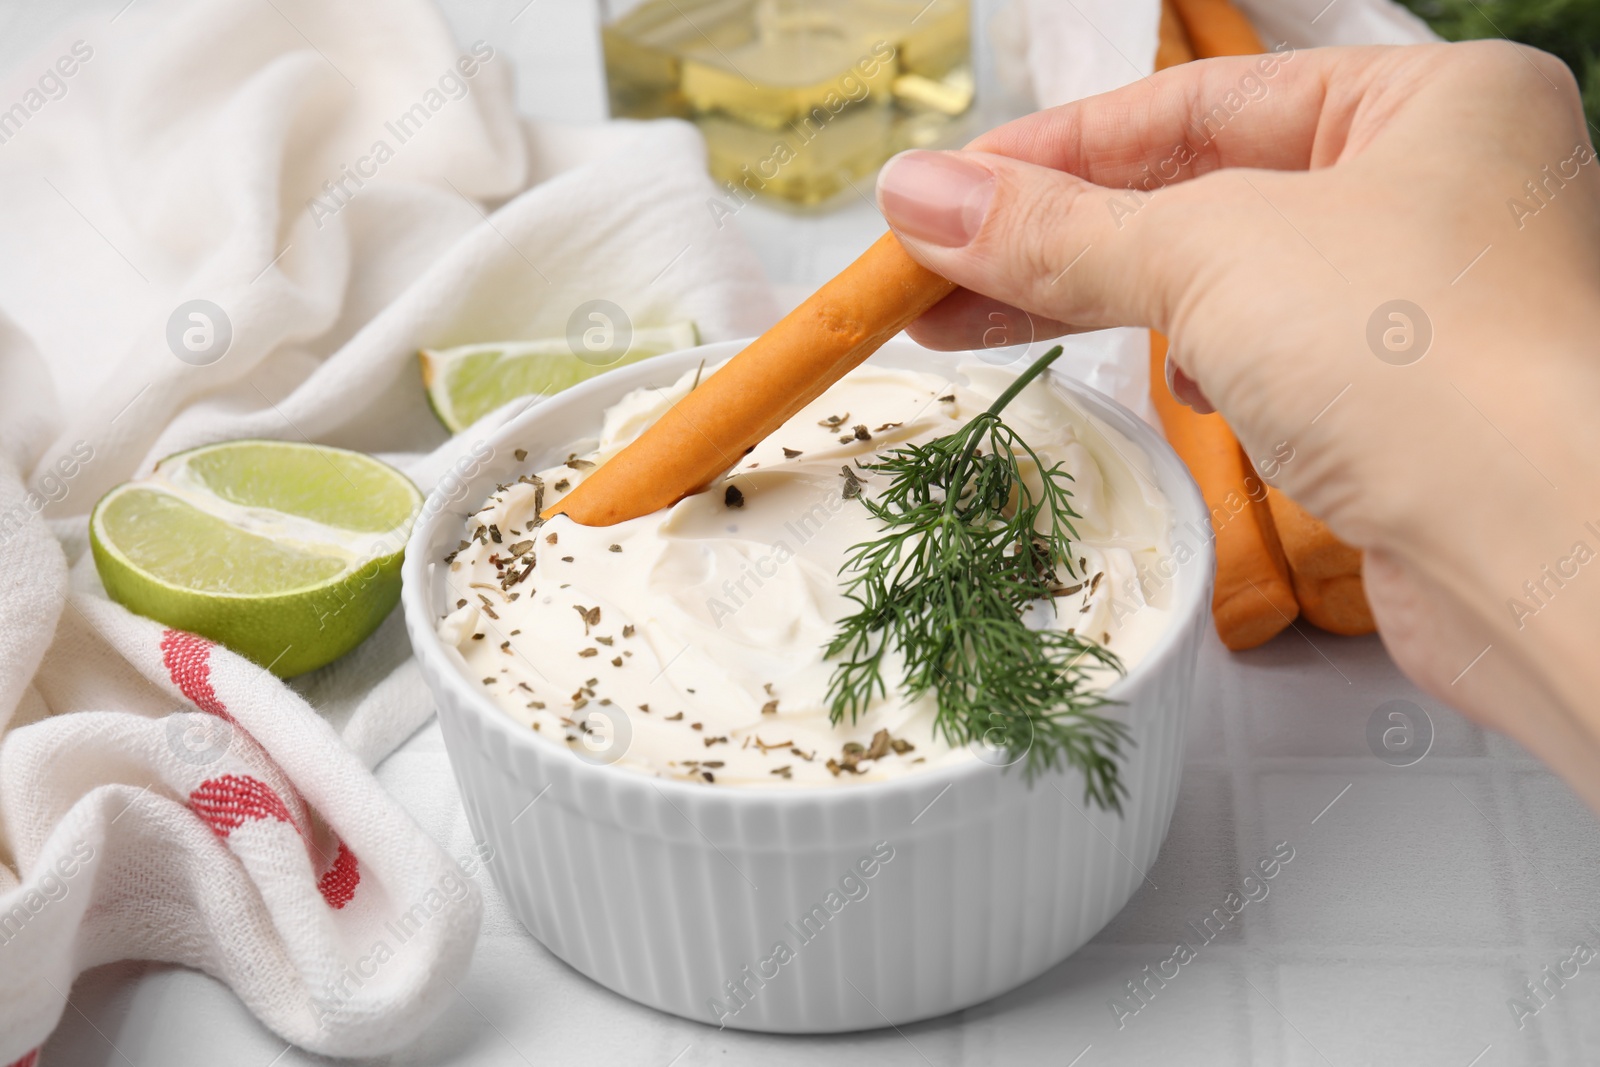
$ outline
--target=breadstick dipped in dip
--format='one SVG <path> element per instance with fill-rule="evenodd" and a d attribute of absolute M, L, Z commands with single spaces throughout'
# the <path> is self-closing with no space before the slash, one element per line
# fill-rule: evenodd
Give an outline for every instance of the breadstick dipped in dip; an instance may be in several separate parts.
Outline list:
<path fill-rule="evenodd" d="M 953 284 L 916 263 L 892 234 L 884 234 L 864 254 L 666 412 L 643 435 L 595 471 L 568 496 L 542 513 L 545 519 L 562 512 L 584 526 L 610 526 L 669 506 L 706 486 L 737 463 L 751 449 L 955 288 Z"/>

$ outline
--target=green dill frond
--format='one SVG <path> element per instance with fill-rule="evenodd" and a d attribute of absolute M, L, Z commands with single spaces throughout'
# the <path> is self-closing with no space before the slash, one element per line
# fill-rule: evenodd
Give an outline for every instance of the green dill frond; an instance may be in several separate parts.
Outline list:
<path fill-rule="evenodd" d="M 1123 668 L 1115 655 L 1094 640 L 1063 630 L 1029 628 L 1021 615 L 1027 604 L 1049 604 L 1061 570 L 1076 577 L 1071 476 L 1059 463 L 1049 465 L 999 416 L 1004 407 L 1063 350 L 1058 346 L 1036 361 L 986 410 L 950 436 L 895 449 L 862 469 L 888 478 L 872 480 L 883 489 L 857 497 L 884 529 L 881 538 L 854 546 L 841 571 L 849 575 L 845 592 L 859 609 L 841 621 L 826 655 L 837 662 L 828 690 L 832 720 L 855 719 L 888 690 L 882 663 L 891 648 L 904 660 L 903 693 L 912 700 L 932 691 L 937 701 L 936 732 L 953 747 L 979 741 L 1025 760 L 1025 777 L 1067 765 L 1084 772 L 1088 800 L 1118 811 L 1125 789 L 1118 777 L 1118 757 L 1129 736 L 1124 724 L 1095 713 L 1109 701 L 1090 689 L 1092 667 Z M 1037 488 L 1024 477 L 1025 466 L 1039 472 Z"/>

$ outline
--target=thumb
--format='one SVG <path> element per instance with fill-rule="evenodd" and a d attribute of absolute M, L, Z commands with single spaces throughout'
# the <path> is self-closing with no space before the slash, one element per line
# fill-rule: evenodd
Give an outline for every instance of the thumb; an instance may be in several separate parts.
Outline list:
<path fill-rule="evenodd" d="M 1147 216 L 1157 213 L 1157 201 L 1169 198 L 1179 189 L 1164 190 L 1160 197 L 1129 189 L 1111 190 L 1064 172 L 985 152 L 912 150 L 889 160 L 878 179 L 878 204 L 892 229 L 916 260 L 958 285 L 1077 330 L 1124 325 L 1163 326 L 1185 280 L 1194 274 L 1194 265 L 1181 265 L 1170 244 L 1155 247 L 1163 227 Z"/>

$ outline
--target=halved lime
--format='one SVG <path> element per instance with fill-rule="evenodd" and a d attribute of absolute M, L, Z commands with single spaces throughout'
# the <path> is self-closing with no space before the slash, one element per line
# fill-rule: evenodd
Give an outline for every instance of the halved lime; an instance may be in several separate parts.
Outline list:
<path fill-rule="evenodd" d="M 241 440 L 206 446 L 164 458 L 147 478 L 118 485 L 98 502 L 90 519 L 91 549 L 108 595 L 138 614 L 212 639 L 286 678 L 322 666 L 355 647 L 381 623 L 398 600 L 404 543 L 423 496 L 403 474 L 369 456 L 332 447 L 267 440 Z"/>
<path fill-rule="evenodd" d="M 474 344 L 420 352 L 423 382 L 433 412 L 452 433 L 459 432 L 487 413 L 518 397 L 548 396 L 616 367 L 654 356 L 691 347 L 698 343 L 695 324 L 685 321 L 664 326 L 633 329 L 626 351 L 619 357 L 577 355 L 567 337 Z"/>

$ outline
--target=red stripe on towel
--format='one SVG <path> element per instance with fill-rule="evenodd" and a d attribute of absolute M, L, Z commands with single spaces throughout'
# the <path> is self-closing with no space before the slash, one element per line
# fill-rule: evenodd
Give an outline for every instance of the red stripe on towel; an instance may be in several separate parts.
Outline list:
<path fill-rule="evenodd" d="M 338 847 L 338 852 L 333 864 L 323 875 L 319 882 L 318 887 L 329 906 L 335 909 L 342 909 L 353 897 L 360 880 L 360 874 L 356 858 L 345 843 L 341 840 Z"/>
<path fill-rule="evenodd" d="M 229 774 L 203 782 L 190 796 L 190 807 L 224 840 L 232 831 L 250 819 L 273 819 L 295 825 L 286 804 L 269 786 L 254 777 Z M 213 643 L 196 635 L 176 630 L 166 630 L 161 641 L 163 661 L 175 686 L 200 709 L 238 725 L 217 695 L 211 683 L 209 659 Z M 350 902 L 361 879 L 356 857 L 341 840 L 333 863 L 321 877 L 317 887 L 330 907 L 340 909 Z"/>
<path fill-rule="evenodd" d="M 186 697 L 202 710 L 233 722 L 233 718 L 217 696 L 210 682 L 209 657 L 212 643 L 191 633 L 168 629 L 163 635 L 161 645 L 164 663 L 173 682 Z"/>
<path fill-rule="evenodd" d="M 265 783 L 253 777 L 229 774 L 203 782 L 190 794 L 190 806 L 211 828 L 219 837 L 226 839 L 232 831 L 250 820 L 273 819 L 294 825 L 289 810 L 280 797 Z"/>

